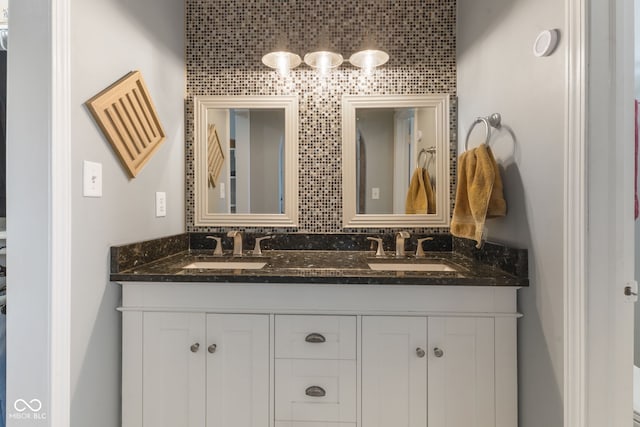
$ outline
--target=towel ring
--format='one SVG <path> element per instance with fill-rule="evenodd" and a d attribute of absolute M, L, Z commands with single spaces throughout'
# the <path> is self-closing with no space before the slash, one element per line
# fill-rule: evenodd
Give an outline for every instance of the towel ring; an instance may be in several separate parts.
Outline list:
<path fill-rule="evenodd" d="M 477 124 L 482 123 L 485 125 L 486 134 L 484 143 L 488 145 L 490 140 L 491 134 L 491 126 L 497 129 L 501 127 L 501 117 L 499 113 L 495 113 L 488 117 L 477 117 L 472 124 L 467 133 L 465 141 L 465 151 L 469 150 L 468 149 L 468 142 L 472 131 Z"/>
<path fill-rule="evenodd" d="M 422 148 L 419 152 L 416 162 L 416 168 L 419 168 L 422 163 L 422 168 L 428 168 L 428 160 L 430 161 L 433 157 L 436 151 L 435 147 L 430 147 L 428 148 Z M 425 159 L 421 163 L 420 159 L 424 153 Z M 430 153 L 431 157 L 431 158 L 427 157 Z"/>

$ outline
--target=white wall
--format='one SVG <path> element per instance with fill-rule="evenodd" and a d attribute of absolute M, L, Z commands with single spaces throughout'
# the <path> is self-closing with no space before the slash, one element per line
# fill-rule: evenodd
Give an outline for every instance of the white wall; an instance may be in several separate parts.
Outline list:
<path fill-rule="evenodd" d="M 488 221 L 489 240 L 529 249 L 530 288 L 519 290 L 519 310 L 525 315 L 519 322 L 519 427 L 560 426 L 563 422 L 563 228 L 563 163 L 565 72 L 565 44 L 561 34 L 559 47 L 551 57 L 537 58 L 532 55 L 532 45 L 540 30 L 564 27 L 565 4 L 556 0 L 485 0 L 459 0 L 458 47 L 459 143 L 463 145 L 467 130 L 474 117 L 498 112 L 502 114 L 504 129 L 496 134 L 492 146 L 501 165 L 508 210 L 507 218 Z M 482 127 L 478 126 L 469 146 L 477 145 L 483 137 Z"/>
<path fill-rule="evenodd" d="M 109 246 L 182 233 L 185 228 L 184 183 L 184 2 L 171 0 L 71 0 L 71 61 L 72 83 L 71 104 L 72 124 L 72 252 L 71 421 L 72 427 L 115 427 L 120 425 L 120 314 L 116 311 L 121 295 L 120 287 L 109 282 Z M 135 179 L 129 179 L 111 147 L 102 135 L 85 107 L 84 102 L 131 70 L 141 70 L 164 127 L 167 139 Z M 82 163 L 84 159 L 103 163 L 103 198 L 83 198 L 81 185 Z M 156 191 L 165 191 L 167 195 L 167 217 L 155 218 L 154 202 Z"/>

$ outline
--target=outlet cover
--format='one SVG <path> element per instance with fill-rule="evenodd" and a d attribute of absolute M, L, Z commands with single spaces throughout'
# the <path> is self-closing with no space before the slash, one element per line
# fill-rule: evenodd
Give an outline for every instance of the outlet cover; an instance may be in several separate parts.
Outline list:
<path fill-rule="evenodd" d="M 155 203 L 156 211 L 156 217 L 166 217 L 166 192 L 156 192 L 156 205 Z"/>

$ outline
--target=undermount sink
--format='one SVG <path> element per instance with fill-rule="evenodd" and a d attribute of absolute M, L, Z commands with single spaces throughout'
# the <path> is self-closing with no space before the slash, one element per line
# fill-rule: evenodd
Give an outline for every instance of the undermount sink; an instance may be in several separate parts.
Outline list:
<path fill-rule="evenodd" d="M 266 264 L 266 262 L 237 261 L 200 261 L 198 262 L 194 262 L 183 267 L 183 269 L 202 269 L 225 270 L 255 270 L 263 268 Z"/>
<path fill-rule="evenodd" d="M 411 271 L 420 272 L 453 272 L 457 270 L 446 264 L 440 263 L 392 263 L 370 262 L 368 264 L 372 271 L 398 271 L 413 272 Z"/>

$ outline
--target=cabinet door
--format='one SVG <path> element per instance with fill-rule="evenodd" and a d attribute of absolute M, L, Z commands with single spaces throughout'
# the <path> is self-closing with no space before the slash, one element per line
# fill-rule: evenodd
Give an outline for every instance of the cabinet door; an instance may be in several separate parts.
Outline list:
<path fill-rule="evenodd" d="M 428 412 L 429 426 L 442 427 L 457 427 L 461 426 L 478 427 L 495 427 L 495 385 L 494 352 L 494 318 L 483 318 L 429 317 L 428 322 L 429 349 L 428 356 L 429 364 L 428 375 L 429 410 Z"/>
<path fill-rule="evenodd" d="M 423 317 L 399 317 L 367 316 L 362 318 L 362 427 L 427 427 L 427 359 L 422 351 L 426 350 L 427 338 L 427 319 Z"/>
<path fill-rule="evenodd" d="M 269 382 L 269 316 L 263 315 L 207 314 L 207 348 L 203 349 L 207 357 L 207 427 L 269 427 L 269 401 L 270 397 Z"/>
<path fill-rule="evenodd" d="M 150 312 L 143 315 L 143 427 L 173 427 L 177 426 L 194 427 L 203 427 L 205 418 L 205 357 L 206 349 L 204 348 L 205 322 L 204 314 Z"/>

